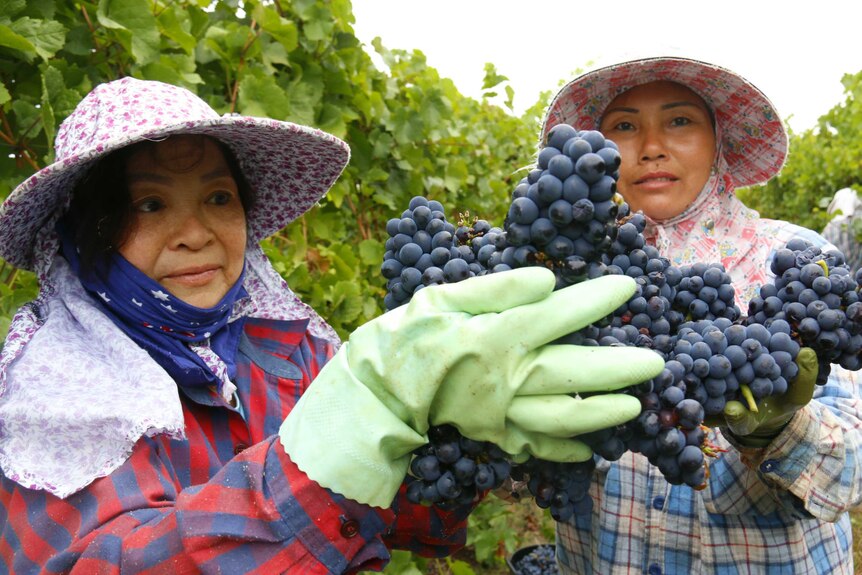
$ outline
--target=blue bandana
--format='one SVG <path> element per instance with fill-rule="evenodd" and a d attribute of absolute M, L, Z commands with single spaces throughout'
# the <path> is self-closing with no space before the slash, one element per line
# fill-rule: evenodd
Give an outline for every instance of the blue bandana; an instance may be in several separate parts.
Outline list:
<path fill-rule="evenodd" d="M 211 308 L 200 308 L 187 304 L 166 291 L 161 285 L 144 274 L 118 253 L 113 254 L 106 260 L 98 260 L 90 274 L 81 274 L 79 255 L 73 239 L 63 226 L 59 226 L 62 253 L 88 292 L 103 305 L 108 315 L 119 328 L 144 349 L 182 386 L 198 387 L 213 386 L 221 391 L 222 381 L 188 345 L 209 342 L 209 346 L 227 366 L 229 379 L 235 378 L 235 355 L 244 322 L 242 318 L 228 323 L 234 302 L 248 295 L 242 285 L 245 271 L 218 304 Z"/>

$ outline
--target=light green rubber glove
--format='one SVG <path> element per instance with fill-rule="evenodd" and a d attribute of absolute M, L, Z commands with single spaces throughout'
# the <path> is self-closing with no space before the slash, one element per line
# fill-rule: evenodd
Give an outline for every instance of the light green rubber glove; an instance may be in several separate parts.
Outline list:
<path fill-rule="evenodd" d="M 390 505 L 406 473 L 412 451 L 427 442 L 428 426 L 451 422 L 470 439 L 491 441 L 513 456 L 535 455 L 547 460 L 576 461 L 591 457 L 589 447 L 570 437 L 625 422 L 641 412 L 638 399 L 624 394 L 598 394 L 582 400 L 569 395 L 615 390 L 655 377 L 663 368 L 663 360 L 653 351 L 628 347 L 583 347 L 547 344 L 609 314 L 634 293 L 634 280 L 624 276 L 607 276 L 554 292 L 554 275 L 548 270 L 536 267 L 477 277 L 458 283 L 426 288 L 415 294 L 410 303 L 360 326 L 319 374 L 280 428 L 281 442 L 293 461 L 314 481 L 352 499 L 382 508 Z"/>
<path fill-rule="evenodd" d="M 815 351 L 810 348 L 802 348 L 795 361 L 799 367 L 799 372 L 796 378 L 789 384 L 787 392 L 783 395 L 764 398 L 756 403 L 757 411 L 753 411 L 740 401 L 728 401 L 723 412 L 724 421 L 721 425 L 727 428 L 735 439 L 743 446 L 760 448 L 765 447 L 778 436 L 799 409 L 803 407 L 811 400 L 815 386 L 819 366 Z"/>

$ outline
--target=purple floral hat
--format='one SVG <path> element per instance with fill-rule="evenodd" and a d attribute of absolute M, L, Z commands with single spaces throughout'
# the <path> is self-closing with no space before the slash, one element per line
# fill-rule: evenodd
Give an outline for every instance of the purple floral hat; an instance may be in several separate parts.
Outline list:
<path fill-rule="evenodd" d="M 270 119 L 232 115 L 221 116 L 202 100 L 186 89 L 155 81 L 143 81 L 128 77 L 99 85 L 86 96 L 60 126 L 55 142 L 56 161 L 33 175 L 13 190 L 0 208 L 0 256 L 15 266 L 32 270 L 36 262 L 35 244 L 38 231 L 55 221 L 68 206 L 74 185 L 96 161 L 113 151 L 144 140 L 160 140 L 175 134 L 199 134 L 214 137 L 226 144 L 235 154 L 242 170 L 256 194 L 256 204 L 247 216 L 250 239 L 260 240 L 276 232 L 304 213 L 325 195 L 347 164 L 350 154 L 347 144 L 331 135 L 313 128 Z"/>
<path fill-rule="evenodd" d="M 565 122 L 579 129 L 597 129 L 604 111 L 615 97 L 634 87 L 656 81 L 670 81 L 684 85 L 699 95 L 711 109 L 722 134 L 722 150 L 737 188 L 767 181 L 780 171 L 787 157 L 788 137 L 779 115 L 770 100 L 752 84 L 737 74 L 721 67 L 695 60 L 675 57 L 655 57 L 628 61 L 587 72 L 568 83 L 557 94 L 547 110 L 542 129 L 543 138 L 553 126 Z"/>

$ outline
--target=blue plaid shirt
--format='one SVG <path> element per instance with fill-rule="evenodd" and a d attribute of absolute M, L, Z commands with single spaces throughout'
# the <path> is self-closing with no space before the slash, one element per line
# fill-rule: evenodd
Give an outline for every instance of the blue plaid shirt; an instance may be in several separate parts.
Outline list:
<path fill-rule="evenodd" d="M 557 525 L 557 552 L 561 573 L 585 574 L 647 573 L 651 575 L 732 574 L 853 574 L 852 536 L 848 510 L 862 503 L 862 392 L 857 375 L 835 366 L 826 385 L 817 387 L 812 403 L 799 411 L 780 435 L 766 449 L 746 449 L 734 446 L 717 429 L 713 441 L 728 451 L 711 461 L 708 485 L 703 491 L 667 484 L 660 472 L 641 455 L 627 452 L 617 463 L 600 462 L 590 490 L 595 503 L 593 513 Z M 768 223 L 776 229 L 773 246 L 783 246 L 793 236 L 801 236 L 823 247 L 827 242 L 814 232 L 781 221 Z M 745 278 L 733 278 L 738 287 L 746 287 Z"/>

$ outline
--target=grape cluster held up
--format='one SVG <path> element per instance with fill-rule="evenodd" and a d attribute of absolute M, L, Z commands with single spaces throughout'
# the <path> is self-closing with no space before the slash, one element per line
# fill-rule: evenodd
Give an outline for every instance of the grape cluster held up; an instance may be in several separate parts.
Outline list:
<path fill-rule="evenodd" d="M 721 414 L 728 400 L 744 401 L 752 410 L 763 397 L 784 394 L 798 372 L 795 360 L 802 345 L 814 348 L 821 363 L 821 378 L 826 378 L 831 361 L 853 370 L 862 366 L 862 303 L 858 298 L 859 278 L 848 269 L 840 252 L 824 252 L 799 238 L 777 252 L 771 264 L 776 282 L 762 286 L 744 317 L 737 305 L 730 277 L 719 263 L 699 263 L 677 267 L 644 240 L 645 216 L 631 212 L 615 188 L 621 159 L 616 146 L 597 131 L 577 131 L 569 125 L 554 126 L 533 168 L 515 187 L 503 227 L 494 227 L 487 220 L 463 218 L 456 224 L 447 221 L 442 203 L 415 196 L 400 217 L 388 220 L 386 250 L 380 273 L 388 280 L 384 305 L 389 310 L 407 303 L 419 289 L 527 266 L 542 266 L 554 271 L 557 289 L 607 274 L 625 274 L 635 279 L 637 292 L 624 304 L 601 321 L 563 337 L 559 342 L 578 345 L 633 346 L 652 349 L 666 360 L 662 374 L 625 391 L 641 400 L 642 414 L 626 424 L 580 436 L 599 456 L 613 462 L 629 450 L 645 455 L 670 483 L 702 488 L 708 476 L 708 457 L 716 454 L 703 420 L 708 416 Z M 562 464 L 530 459 L 526 463 L 509 465 L 510 477 L 524 480 L 538 505 L 549 508 L 558 521 L 590 510 L 591 502 L 586 494 L 593 462 Z M 452 482 L 436 476 L 438 500 L 428 496 L 430 476 L 416 466 L 409 494 L 413 500 L 428 503 L 462 501 L 476 490 L 488 488 L 469 477 L 452 475 L 459 487 L 446 488 Z M 437 454 L 438 440 L 432 436 L 429 445 L 417 450 L 416 459 L 436 457 L 441 470 L 447 463 Z M 493 446 L 486 446 L 487 452 L 475 454 L 480 462 L 501 461 Z M 458 431 L 450 427 L 444 434 L 450 444 Z M 503 481 L 498 463 L 495 484 Z"/>

